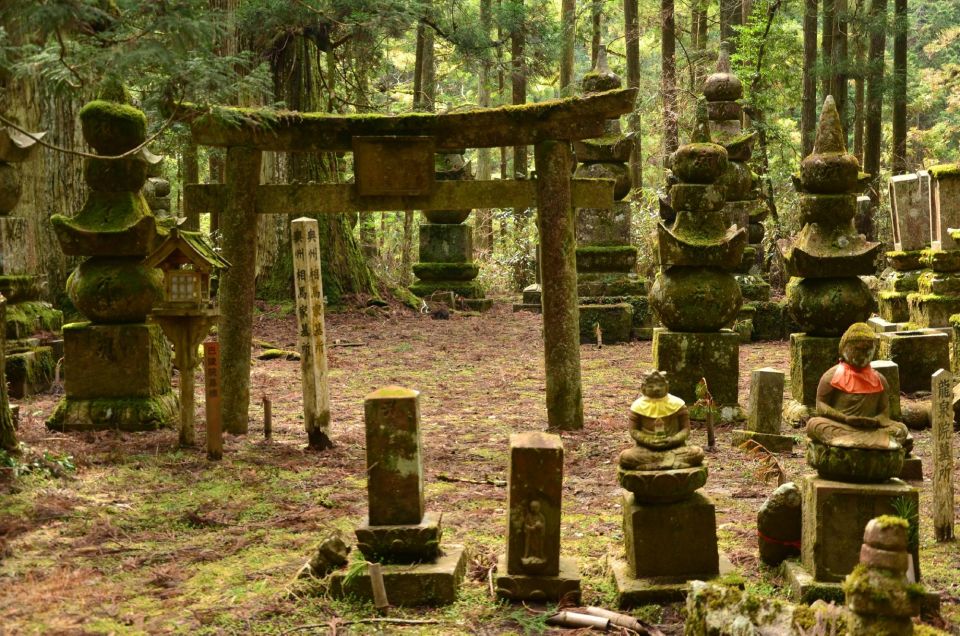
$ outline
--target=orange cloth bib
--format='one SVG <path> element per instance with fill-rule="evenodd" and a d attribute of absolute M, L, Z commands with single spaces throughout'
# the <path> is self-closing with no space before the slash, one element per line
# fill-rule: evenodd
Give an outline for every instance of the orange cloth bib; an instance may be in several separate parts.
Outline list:
<path fill-rule="evenodd" d="M 848 394 L 869 394 L 883 392 L 883 387 L 880 376 L 871 366 L 856 368 L 844 361 L 841 361 L 831 380 L 831 386 Z"/>

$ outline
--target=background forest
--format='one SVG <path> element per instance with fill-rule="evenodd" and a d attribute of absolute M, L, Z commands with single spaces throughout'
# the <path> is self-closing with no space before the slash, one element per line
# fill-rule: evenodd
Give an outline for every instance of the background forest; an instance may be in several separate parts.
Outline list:
<path fill-rule="evenodd" d="M 168 108 L 176 100 L 336 113 L 442 111 L 543 100 L 577 93 L 579 79 L 592 67 L 600 46 L 608 48 L 610 68 L 641 90 L 629 127 L 641 142 L 633 163 L 635 240 L 641 248 L 641 268 L 651 268 L 649 239 L 664 175 L 664 156 L 690 136 L 695 101 L 704 77 L 713 70 L 721 38 L 734 46 L 734 70 L 743 82 L 749 123 L 761 133 L 753 169 L 765 178 L 769 243 L 795 230 L 796 200 L 789 177 L 809 148 L 816 112 L 826 93 L 836 95 L 853 151 L 881 185 L 889 175 L 957 159 L 960 122 L 960 3 L 872 0 L 690 0 L 385 0 L 19 0 L 0 5 L 0 117 L 30 130 L 49 130 L 46 143 L 70 151 L 83 151 L 75 113 L 104 80 L 122 80 L 150 120 L 177 212 L 183 183 L 222 181 L 223 161 L 219 153 L 191 145 L 188 130 Z M 319 218 L 326 243 L 323 278 L 330 303 L 379 295 L 386 288 L 409 283 L 415 248 L 415 212 Z M 17 213 L 30 219 L 28 239 L 52 300 L 64 301 L 63 284 L 72 264 L 60 253 L 47 220 L 51 214 L 78 211 L 84 195 L 80 156 L 45 147 L 38 159 L 22 167 L 24 195 Z M 492 291 L 515 292 L 533 280 L 535 231 L 530 210 L 480 210 L 472 215 L 482 279 Z M 258 290 L 263 299 L 289 299 L 291 275 L 287 218 L 263 218 L 259 229 Z M 353 178 L 349 158 L 327 155 L 272 155 L 263 163 L 264 182 L 344 182 Z M 527 148 L 469 151 L 477 178 L 526 177 L 534 168 Z M 872 223 L 861 219 L 861 230 L 887 240 L 884 185 Z M 216 233 L 217 218 L 190 221 Z"/>

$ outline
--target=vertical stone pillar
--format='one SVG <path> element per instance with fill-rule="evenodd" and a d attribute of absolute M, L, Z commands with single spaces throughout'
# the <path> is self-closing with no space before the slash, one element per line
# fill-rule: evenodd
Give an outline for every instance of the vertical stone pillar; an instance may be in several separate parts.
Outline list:
<path fill-rule="evenodd" d="M 562 141 L 545 141 L 535 145 L 535 155 L 537 175 L 537 217 L 541 248 L 542 295 L 548 425 L 550 429 L 578 430 L 583 428 L 583 415 L 579 344 L 579 316 L 577 292 L 575 221 L 572 206 L 570 175 L 573 159 L 569 143 Z"/>
<path fill-rule="evenodd" d="M 510 435 L 510 453 L 507 551 L 498 562 L 495 585 L 498 596 L 512 600 L 576 600 L 579 596 L 579 575 L 575 561 L 560 556 L 560 529 L 563 468 L 563 448 L 560 436 L 537 432 Z"/>
<path fill-rule="evenodd" d="M 300 355 L 304 421 L 309 447 L 315 450 L 323 450 L 332 446 L 330 435 L 330 406 L 326 351 L 322 276 L 319 252 L 318 223 L 316 219 L 302 217 L 292 221 L 291 240 L 295 281 L 298 325 L 298 342 Z"/>
<path fill-rule="evenodd" d="M 917 283 L 917 291 L 908 295 L 909 321 L 923 327 L 950 327 L 950 316 L 960 312 L 960 231 L 955 230 L 960 227 L 960 166 L 952 164 L 935 166 L 929 170 L 932 180 L 932 203 L 933 235 L 930 248 L 921 252 L 919 262 L 929 270 L 920 274 Z"/>
<path fill-rule="evenodd" d="M 918 280 L 922 273 L 920 259 L 923 249 L 931 244 L 931 232 L 929 205 L 929 195 L 924 195 L 921 188 L 921 182 L 917 174 L 907 174 L 891 177 L 889 184 L 889 194 L 891 209 L 891 226 L 894 239 L 894 250 L 886 254 L 890 270 L 885 271 L 880 280 L 879 309 L 882 318 L 891 322 L 905 322 L 909 320 L 908 295 L 918 291 Z"/>
<path fill-rule="evenodd" d="M 932 375 L 932 400 L 931 411 L 933 442 L 933 522 L 936 541 L 951 541 L 954 537 L 954 486 L 953 482 L 954 464 L 952 443 L 954 415 L 952 405 L 953 378 L 948 370 L 941 369 Z"/>
<path fill-rule="evenodd" d="M 781 426 L 785 380 L 785 374 L 781 371 L 767 367 L 754 370 L 751 375 L 750 393 L 747 414 L 747 429 L 732 431 L 731 441 L 736 447 L 751 439 L 772 452 L 793 452 L 793 437 L 780 434 Z"/>
<path fill-rule="evenodd" d="M 233 265 L 221 275 L 219 290 L 221 311 L 218 332 L 222 358 L 222 421 L 225 431 L 234 434 L 246 434 L 248 427 L 250 359 L 256 267 L 256 191 L 260 181 L 261 151 L 249 148 L 231 147 L 226 152 L 226 205 L 220 216 L 221 244 L 224 258 Z"/>

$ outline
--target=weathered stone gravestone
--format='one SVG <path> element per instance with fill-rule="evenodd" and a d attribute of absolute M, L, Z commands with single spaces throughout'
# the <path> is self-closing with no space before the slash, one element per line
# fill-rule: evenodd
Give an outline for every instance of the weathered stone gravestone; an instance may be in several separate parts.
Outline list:
<path fill-rule="evenodd" d="M 627 342 L 632 338 L 650 337 L 650 314 L 647 296 L 647 282 L 636 274 L 637 249 L 631 242 L 631 182 L 627 165 L 635 143 L 633 138 L 622 133 L 619 118 L 607 120 L 607 133 L 604 137 L 574 142 L 573 147 L 578 163 L 575 176 L 585 178 L 602 178 L 614 180 L 614 203 L 612 208 L 581 208 L 577 210 L 577 270 L 581 343 L 596 343 L 596 327 L 600 328 L 603 343 Z M 586 95 L 620 88 L 622 79 L 608 68 L 605 47 L 601 47 L 595 68 L 584 76 L 581 87 Z"/>
<path fill-rule="evenodd" d="M 803 226 L 796 238 L 783 240 L 778 243 L 788 274 L 793 277 L 787 287 L 788 310 L 802 332 L 790 335 L 791 368 L 790 373 L 792 396 L 802 407 L 787 409 L 803 420 L 814 406 L 818 383 L 823 373 L 835 363 L 840 336 L 849 325 L 866 320 L 872 312 L 873 298 L 870 288 L 857 276 L 872 274 L 880 244 L 866 241 L 854 226 L 857 204 L 859 164 L 857 159 L 846 151 L 845 137 L 833 97 L 827 96 L 822 109 L 813 153 L 801 161 L 800 176 L 794 183 L 801 195 L 801 219 Z"/>
<path fill-rule="evenodd" d="M 305 429 L 308 436 L 308 444 L 311 449 L 320 450 L 332 447 L 330 435 L 330 404 L 325 337 L 324 304 L 321 265 L 319 253 L 318 220 L 302 217 L 292 221 L 291 242 L 293 257 L 298 325 L 298 341 L 300 356 Z"/>
<path fill-rule="evenodd" d="M 64 328 L 65 352 L 65 396 L 46 423 L 53 430 L 148 430 L 175 425 L 179 417 L 179 402 L 171 388 L 171 354 L 159 325 L 144 321 L 162 291 L 163 273 L 143 264 L 144 257 L 152 250 L 157 236 L 156 222 L 141 192 L 146 178 L 149 156 L 142 152 L 117 160 L 86 158 L 84 172 L 90 191 L 82 209 L 73 217 L 55 215 L 50 219 L 64 253 L 69 256 L 88 256 L 68 278 L 67 292 L 76 307 L 90 321 L 72 323 Z M 119 85 L 106 90 L 103 98 L 90 102 L 79 112 L 84 139 L 101 155 L 111 156 L 132 150 L 146 140 L 146 119 L 143 112 L 126 103 L 125 91 Z"/>
<path fill-rule="evenodd" d="M 947 370 L 941 369 L 932 375 L 932 407 L 931 412 L 933 440 L 933 485 L 934 511 L 933 522 L 936 541 L 948 541 L 954 539 L 954 491 L 953 427 L 954 417 L 952 404 L 953 398 L 953 378 Z"/>
<path fill-rule="evenodd" d="M 950 316 L 960 312 L 960 231 L 950 231 L 960 228 L 960 169 L 956 164 L 931 167 L 932 187 L 931 197 L 934 234 L 930 249 L 922 251 L 920 263 L 929 270 L 918 276 L 918 290 L 908 296 L 910 322 L 922 327 L 949 327 Z"/>
<path fill-rule="evenodd" d="M 677 217 L 670 228 L 662 222 L 657 227 L 659 264 L 661 268 L 650 294 L 651 306 L 664 328 L 654 330 L 653 363 L 656 368 L 667 373 L 676 395 L 692 405 L 697 399 L 696 386 L 704 377 L 724 420 L 732 420 L 739 412 L 737 390 L 739 371 L 739 335 L 725 327 L 735 320 L 742 302 L 740 289 L 731 271 L 739 267 L 747 240 L 747 230 L 728 225 L 724 207 L 724 189 L 717 184 L 727 167 L 727 150 L 711 142 L 704 104 L 700 104 L 699 126 L 692 142 L 680 147 L 672 156 L 672 172 L 680 180 L 670 188 L 671 203 Z"/>
<path fill-rule="evenodd" d="M 900 398 L 901 386 L 899 366 L 890 360 L 874 360 L 871 364 L 872 368 L 885 378 L 889 389 L 887 393 L 889 401 L 889 416 L 896 421 L 904 421 Z M 902 480 L 912 481 L 923 481 L 922 463 L 919 457 L 913 456 L 912 449 L 905 449 L 904 463 L 899 476 Z"/>
<path fill-rule="evenodd" d="M 773 368 L 761 368 L 753 371 L 751 375 L 750 397 L 747 412 L 747 428 L 732 431 L 731 441 L 737 447 L 749 440 L 753 440 L 772 452 L 792 452 L 794 440 L 792 436 L 780 434 L 783 408 L 783 397 L 785 381 L 784 373 Z"/>
<path fill-rule="evenodd" d="M 365 402 L 368 505 L 368 522 L 356 528 L 358 547 L 368 561 L 382 564 L 383 579 L 389 603 L 396 606 L 437 605 L 453 603 L 466 569 L 466 558 L 463 545 L 448 545 L 444 551 L 440 547 L 441 529 L 438 515 L 426 512 L 424 503 L 419 404 L 419 391 L 389 385 L 368 395 Z M 365 574 L 348 579 L 344 571 L 333 574 L 330 591 L 336 596 L 353 596 L 370 600 L 373 594 L 369 575 Z"/>
<path fill-rule="evenodd" d="M 59 333 L 62 328 L 62 313 L 40 299 L 46 284 L 44 277 L 31 273 L 37 271 L 36 257 L 29 248 L 30 242 L 27 232 L 27 219 L 10 216 L 21 196 L 20 178 L 15 165 L 28 160 L 39 146 L 36 141 L 47 133 L 35 133 L 30 136 L 3 126 L 0 130 L 0 292 L 7 300 L 6 336 L 7 340 L 5 371 L 11 397 L 20 398 L 48 390 L 51 385 L 57 360 L 62 354 L 62 340 L 38 343 L 37 334 Z"/>
<path fill-rule="evenodd" d="M 891 222 L 894 240 L 894 250 L 885 254 L 890 268 L 883 273 L 880 280 L 879 309 L 881 316 L 888 321 L 897 323 L 909 321 L 908 295 L 918 291 L 919 277 L 923 272 L 920 260 L 923 249 L 929 247 L 931 240 L 931 229 L 929 192 L 922 189 L 923 182 L 918 174 L 894 176 L 889 183 Z M 925 182 L 929 188 L 929 176 Z"/>
<path fill-rule="evenodd" d="M 895 477 L 901 474 L 906 449 L 913 445 L 906 426 L 890 417 L 890 388 L 885 378 L 870 365 L 877 348 L 876 334 L 866 323 L 855 323 L 844 333 L 840 347 L 841 362 L 823 373 L 818 386 L 817 403 L 826 406 L 807 422 L 807 463 L 818 472 L 802 479 L 803 512 L 801 564 L 787 562 L 786 574 L 794 594 L 801 599 L 828 598 L 837 594 L 837 585 L 857 565 L 863 528 L 872 517 L 896 513 L 897 507 L 919 507 L 918 491 Z M 913 548 L 914 563 L 919 563 L 917 550 Z"/>
<path fill-rule="evenodd" d="M 563 465 L 563 448 L 560 436 L 537 432 L 512 434 L 510 440 L 511 453 L 509 479 L 507 552 L 499 557 L 494 585 L 498 597 L 514 601 L 563 601 L 577 603 L 580 597 L 580 577 L 576 560 L 560 556 L 560 530 Z"/>
<path fill-rule="evenodd" d="M 643 379 L 642 394 L 633 404 L 630 411 L 630 434 L 636 445 L 621 452 L 618 463 L 618 480 L 622 488 L 623 525 L 626 560 L 612 559 L 611 565 L 619 606 L 626 607 L 680 600 L 686 592 L 686 580 L 715 578 L 720 572 L 720 557 L 717 546 L 715 505 L 708 497 L 696 492 L 706 483 L 707 473 L 702 449 L 686 444 L 690 426 L 689 413 L 683 399 L 669 394 L 666 380 L 659 371 L 651 371 Z M 678 551 L 670 546 L 683 546 Z"/>
<path fill-rule="evenodd" d="M 879 334 L 879 344 L 878 357 L 883 360 L 890 360 L 899 366 L 900 390 L 905 393 L 929 390 L 929 378 L 938 368 L 950 369 L 950 335 L 938 329 L 917 329 L 919 330 L 899 331 Z"/>

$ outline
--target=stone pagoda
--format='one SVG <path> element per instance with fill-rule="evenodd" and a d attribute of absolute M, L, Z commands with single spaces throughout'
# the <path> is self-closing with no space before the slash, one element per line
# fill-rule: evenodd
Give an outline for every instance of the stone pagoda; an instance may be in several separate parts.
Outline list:
<path fill-rule="evenodd" d="M 787 286 L 788 311 L 802 331 L 790 335 L 791 370 L 790 375 L 792 396 L 796 403 L 788 408 L 790 420 L 804 421 L 815 404 L 817 385 L 823 372 L 836 362 L 840 334 L 853 323 L 864 321 L 870 316 L 874 302 L 870 289 L 858 276 L 872 274 L 880 244 L 868 241 L 855 230 L 854 222 L 857 206 L 859 161 L 847 152 L 839 115 L 832 96 L 827 96 L 820 117 L 813 153 L 802 161 L 799 177 L 794 179 L 801 196 L 801 230 L 795 238 L 781 240 L 778 246 L 791 279 Z"/>
<path fill-rule="evenodd" d="M 747 230 L 749 244 L 744 250 L 742 262 L 735 275 L 741 290 L 744 302 L 738 321 L 748 326 L 745 336 L 752 330 L 754 313 L 759 309 L 758 303 L 768 303 L 770 299 L 770 286 L 760 275 L 757 255 L 762 254 L 761 242 L 765 231 L 762 222 L 768 213 L 767 207 L 760 197 L 758 176 L 751 170 L 749 164 L 757 133 L 743 131 L 743 110 L 738 100 L 743 97 L 743 89 L 739 78 L 731 72 L 728 43 L 724 42 L 721 46 L 716 72 L 705 79 L 704 89 L 712 140 L 726 148 L 728 155 L 727 167 L 717 185 L 723 186 L 726 201 L 724 209 L 728 223 Z"/>
<path fill-rule="evenodd" d="M 692 142 L 680 147 L 672 156 L 672 172 L 678 180 L 670 189 L 671 204 L 677 215 L 670 228 L 661 221 L 657 229 L 659 265 L 661 269 L 651 289 L 650 298 L 651 307 L 665 328 L 654 329 L 653 363 L 656 368 L 667 373 L 676 394 L 690 404 L 696 402 L 696 385 L 704 378 L 723 419 L 730 420 L 738 415 L 739 335 L 726 327 L 734 322 L 742 302 L 740 288 L 731 272 L 739 268 L 747 241 L 747 231 L 730 224 L 724 210 L 724 189 L 718 182 L 727 169 L 727 151 L 711 141 L 705 106 L 701 101 L 696 132 Z"/>
<path fill-rule="evenodd" d="M 483 288 L 475 281 L 479 273 L 479 266 L 473 262 L 473 229 L 464 223 L 471 213 L 471 209 L 459 210 L 432 210 L 423 212 L 427 222 L 419 225 L 419 262 L 413 265 L 413 271 L 418 279 L 409 289 L 419 297 L 429 297 L 436 292 L 451 292 L 462 298 L 465 305 L 471 309 L 483 311 L 491 307 L 491 301 L 484 298 Z M 440 154 L 436 155 L 436 180 L 441 181 L 473 180 L 471 164 L 465 160 L 462 152 Z"/>
<path fill-rule="evenodd" d="M 0 292 L 6 299 L 6 379 L 11 397 L 20 398 L 49 389 L 54 377 L 56 362 L 62 354 L 62 342 L 57 335 L 62 327 L 62 313 L 41 299 L 46 287 L 45 277 L 31 273 L 37 269 L 36 256 L 30 248 L 27 218 L 9 216 L 21 198 L 21 184 L 16 164 L 26 161 L 38 147 L 37 142 L 45 133 L 24 134 L 11 128 L 2 128 L 0 132 Z"/>
<path fill-rule="evenodd" d="M 694 579 L 705 580 L 719 575 L 720 559 L 717 543 L 715 505 L 709 498 L 697 492 L 706 483 L 707 475 L 703 449 L 686 443 L 690 432 L 690 415 L 684 401 L 668 392 L 669 386 L 663 374 L 655 370 L 643 376 L 641 395 L 630 407 L 630 433 L 635 445 L 621 452 L 618 463 L 618 480 L 621 488 L 626 561 L 612 560 L 611 565 L 620 608 L 678 601 L 684 596 L 687 581 Z"/>
<path fill-rule="evenodd" d="M 603 178 L 615 181 L 613 208 L 581 208 L 577 210 L 577 267 L 581 342 L 596 342 L 596 329 L 599 325 L 603 343 L 625 342 L 634 337 L 650 337 L 650 316 L 646 281 L 636 274 L 637 249 L 631 242 L 631 204 L 629 196 L 631 185 L 628 163 L 634 144 L 633 138 L 622 133 L 619 118 L 608 120 L 605 137 L 573 142 L 578 165 L 575 176 L 579 178 Z M 606 48 L 601 45 L 595 68 L 584 76 L 581 86 L 584 94 L 597 93 L 621 88 L 621 78 L 608 68 Z"/>
<path fill-rule="evenodd" d="M 89 320 L 65 325 L 65 395 L 46 424 L 54 430 L 115 429 L 133 431 L 172 426 L 178 421 L 178 401 L 170 386 L 171 354 L 159 325 L 144 322 L 162 292 L 163 273 L 144 266 L 143 259 L 152 249 L 157 236 L 156 222 L 141 191 L 146 179 L 150 156 L 140 152 L 121 159 L 86 159 L 83 173 L 90 189 L 84 206 L 73 218 L 57 214 L 50 219 L 65 255 L 87 257 L 69 277 L 66 291 L 78 310 Z M 145 142 L 147 122 L 143 112 L 130 105 L 126 91 L 119 84 L 106 89 L 98 99 L 87 104 L 80 112 L 83 136 L 99 155 L 112 156 L 126 152 Z"/>

